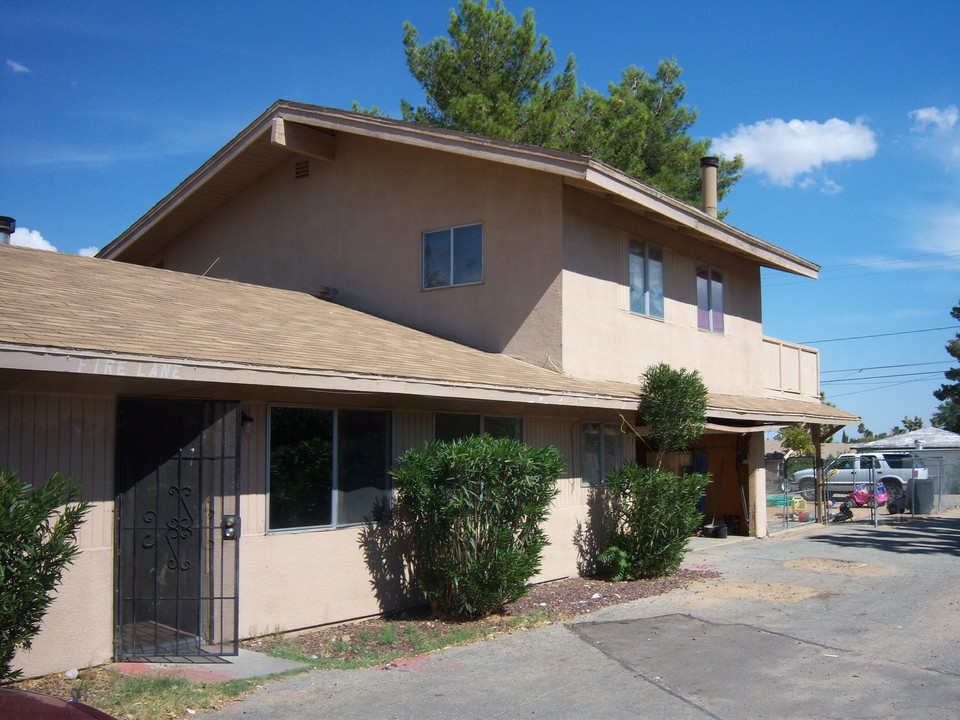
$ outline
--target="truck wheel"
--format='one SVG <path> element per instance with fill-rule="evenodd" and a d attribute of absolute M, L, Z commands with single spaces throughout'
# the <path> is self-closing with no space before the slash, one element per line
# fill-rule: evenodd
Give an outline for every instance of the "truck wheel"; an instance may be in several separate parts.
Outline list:
<path fill-rule="evenodd" d="M 811 501 L 815 500 L 815 495 L 816 489 L 815 480 L 811 478 L 800 480 L 799 487 L 799 491 L 804 500 Z"/>
<path fill-rule="evenodd" d="M 882 481 L 887 491 L 888 497 L 887 508 L 889 514 L 902 513 L 905 507 L 905 500 L 902 484 L 898 479 L 886 479 Z"/>

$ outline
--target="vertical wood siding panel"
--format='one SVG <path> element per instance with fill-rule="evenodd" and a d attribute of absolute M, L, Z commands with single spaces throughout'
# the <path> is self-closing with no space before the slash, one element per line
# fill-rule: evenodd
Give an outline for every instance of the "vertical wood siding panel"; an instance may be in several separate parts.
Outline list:
<path fill-rule="evenodd" d="M 23 422 L 21 426 L 20 445 L 21 479 L 35 485 L 40 479 L 36 465 L 36 454 L 38 428 L 37 411 L 38 397 L 33 395 L 24 397 L 23 410 Z"/>
<path fill-rule="evenodd" d="M 78 534 L 82 548 L 112 547 L 113 541 L 113 412 L 114 402 L 111 398 L 10 393 L 0 396 L 0 408 L 3 414 L 0 465 L 18 470 L 22 481 L 41 484 L 57 471 L 80 482 L 85 486 L 81 497 L 95 504 Z"/>
<path fill-rule="evenodd" d="M 10 456 L 10 430 L 11 398 L 9 394 L 0 393 L 0 469 L 9 469 L 6 464 L 7 460 Z"/>
<path fill-rule="evenodd" d="M 682 327 L 696 327 L 696 262 L 691 258 L 673 253 L 668 253 L 665 259 L 665 276 L 666 294 L 675 301 L 667 303 L 669 310 L 665 309 L 666 321 Z"/>
<path fill-rule="evenodd" d="M 524 423 L 525 444 L 537 447 L 551 445 L 559 450 L 566 463 L 565 468 L 558 481 L 559 493 L 554 501 L 554 506 L 560 508 L 572 507 L 582 504 L 579 489 L 579 478 L 576 473 L 576 465 L 574 459 L 578 423 L 574 420 L 538 417 L 525 417 Z"/>
<path fill-rule="evenodd" d="M 254 421 L 241 430 L 241 450 L 240 507 L 243 534 L 262 534 L 266 532 L 266 502 L 268 463 L 267 452 L 268 408 L 265 402 L 244 402 L 242 406 L 243 412 Z"/>

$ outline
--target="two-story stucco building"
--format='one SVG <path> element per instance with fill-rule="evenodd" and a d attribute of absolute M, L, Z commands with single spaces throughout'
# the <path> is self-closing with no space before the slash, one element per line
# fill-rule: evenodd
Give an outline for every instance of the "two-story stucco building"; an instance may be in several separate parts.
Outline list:
<path fill-rule="evenodd" d="M 373 504 L 390 496 L 389 465 L 405 449 L 482 430 L 558 448 L 568 463 L 548 523 L 550 539 L 539 580 L 575 574 L 583 557 L 573 538 L 589 522 L 588 495 L 609 468 L 643 457 L 647 448 L 628 427 L 637 426 L 638 378 L 653 362 L 698 369 L 710 391 L 708 432 L 690 453 L 673 458 L 674 465 L 702 467 L 715 475 L 706 500 L 710 513 L 739 519 L 742 533 L 765 536 L 763 430 L 803 422 L 830 432 L 859 418 L 819 402 L 818 352 L 762 334 L 760 267 L 814 277 L 818 266 L 588 158 L 349 112 L 278 101 L 93 259 L 0 247 L 0 464 L 35 482 L 57 470 L 83 481 L 95 508 L 81 532 L 82 550 L 31 652 L 22 658 L 30 675 L 101 662 L 113 656 L 230 654 L 237 638 L 363 617 L 403 606 L 383 559 L 362 542 Z"/>

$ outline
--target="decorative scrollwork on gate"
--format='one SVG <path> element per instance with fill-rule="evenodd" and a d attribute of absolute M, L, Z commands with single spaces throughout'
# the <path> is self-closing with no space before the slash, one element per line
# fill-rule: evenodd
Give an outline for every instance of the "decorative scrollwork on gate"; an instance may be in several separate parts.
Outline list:
<path fill-rule="evenodd" d="M 156 544 L 156 539 L 155 534 L 151 532 L 148 532 L 142 537 L 141 544 L 142 549 L 152 549 Z M 155 512 L 151 510 L 148 510 L 143 513 L 143 521 L 145 525 L 152 525 L 157 521 L 157 516 Z"/>
<path fill-rule="evenodd" d="M 192 488 L 186 487 L 171 486 L 168 491 L 170 495 L 178 495 L 178 511 L 177 516 L 167 519 L 166 524 L 165 539 L 172 555 L 165 565 L 172 570 L 188 571 L 191 566 L 190 560 L 186 559 L 181 560 L 179 550 L 181 540 L 187 540 L 193 536 L 194 518 L 185 499 L 192 495 Z"/>

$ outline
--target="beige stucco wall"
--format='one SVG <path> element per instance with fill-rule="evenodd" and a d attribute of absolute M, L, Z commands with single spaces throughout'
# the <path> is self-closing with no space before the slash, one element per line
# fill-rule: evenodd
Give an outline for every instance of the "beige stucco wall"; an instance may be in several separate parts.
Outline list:
<path fill-rule="evenodd" d="M 313 293 L 320 285 L 337 287 L 337 302 L 489 351 L 507 353 L 537 364 L 560 358 L 560 342 L 561 180 L 521 168 L 343 134 L 338 136 L 334 162 L 310 161 L 310 177 L 295 179 L 295 157 L 283 162 L 170 244 L 159 259 L 168 268 L 255 283 Z M 484 283 L 421 291 L 421 234 L 425 231 L 472 223 L 484 224 Z"/>
<path fill-rule="evenodd" d="M 564 229 L 563 322 L 564 371 L 580 377 L 636 382 L 646 367 L 659 361 L 700 371 L 710 391 L 718 393 L 763 395 L 762 343 L 759 268 L 755 263 L 680 236 L 642 218 L 612 206 L 578 190 L 568 189 L 565 195 Z M 660 320 L 630 313 L 627 273 L 627 238 L 632 235 L 664 249 L 664 318 Z M 724 279 L 725 329 L 723 334 L 698 330 L 696 318 L 696 264 L 698 260 L 721 268 Z"/>

